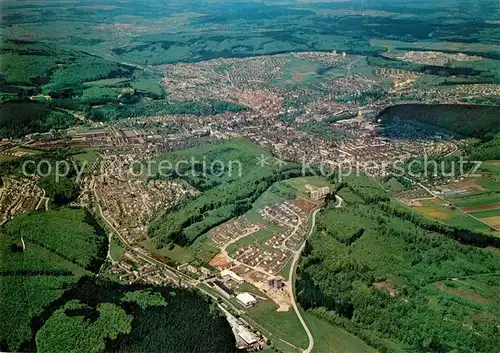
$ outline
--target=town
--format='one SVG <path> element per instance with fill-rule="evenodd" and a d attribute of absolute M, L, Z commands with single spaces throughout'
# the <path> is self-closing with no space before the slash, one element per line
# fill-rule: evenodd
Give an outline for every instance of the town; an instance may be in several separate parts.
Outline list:
<path fill-rule="evenodd" d="M 359 170 L 368 175 L 382 177 L 389 175 L 391 166 L 417 156 L 448 156 L 457 152 L 467 141 L 439 131 L 432 131 L 399 121 L 384 123 L 378 114 L 407 95 L 429 102 L 455 103 L 487 95 L 500 95 L 500 85 L 490 84 L 457 85 L 452 88 L 422 88 L 415 85 L 425 75 L 400 69 L 368 67 L 364 57 L 333 51 L 296 53 L 237 59 L 216 59 L 195 63 L 184 63 L 163 66 L 164 79 L 161 84 L 167 88 L 171 99 L 180 101 L 206 99 L 229 101 L 245 106 L 246 110 L 209 116 L 181 115 L 164 115 L 128 118 L 104 123 L 85 120 L 79 126 L 57 131 L 29 134 L 22 138 L 1 141 L 0 158 L 13 160 L 61 147 L 88 152 L 94 156 L 85 166 L 87 171 L 78 182 L 82 190 L 75 204 L 89 209 L 102 221 L 109 235 L 109 250 L 103 267 L 105 275 L 123 283 L 171 284 L 189 288 L 196 288 L 215 299 L 231 325 L 239 348 L 262 349 L 268 346 L 268 338 L 253 324 L 238 315 L 264 301 L 272 301 L 281 313 L 292 309 L 292 286 L 290 274 L 310 232 L 312 214 L 321 208 L 331 188 L 312 184 L 305 185 L 306 195 L 265 205 L 256 209 L 251 219 L 245 214 L 211 228 L 207 233 L 208 248 L 215 249 L 207 261 L 174 262 L 156 252 L 154 241 L 148 237 L 148 226 L 153 219 L 176 208 L 186 199 L 195 197 L 202 192 L 183 180 L 163 178 L 135 169 L 162 153 L 233 138 L 248 139 L 270 151 L 282 162 L 298 162 L 307 168 L 319 166 L 321 171 L 341 170 L 348 173 Z M 23 212 L 50 208 L 49 196 L 38 186 L 39 176 L 4 176 L 0 196 L 0 212 L 4 223 Z M 460 193 L 463 188 L 420 180 L 431 188 L 421 187 L 401 191 L 395 195 L 406 205 L 418 207 L 430 195 L 439 198 L 451 192 Z M 481 60 L 474 56 L 419 52 L 407 52 L 402 56 L 393 56 L 408 62 L 435 65 L 456 61 Z M 381 85 L 387 89 L 378 97 L 375 88 Z M 490 226 L 498 227 L 496 219 Z M 344 200 L 338 198 L 338 208 Z"/>

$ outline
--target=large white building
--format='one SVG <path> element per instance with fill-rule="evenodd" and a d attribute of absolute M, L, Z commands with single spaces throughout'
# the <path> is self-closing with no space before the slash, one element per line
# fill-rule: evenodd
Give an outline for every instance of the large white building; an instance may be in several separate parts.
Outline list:
<path fill-rule="evenodd" d="M 237 301 L 244 307 L 247 308 L 253 306 L 255 303 L 256 305 L 256 298 L 255 298 L 251 295 L 249 293 L 245 292 L 246 293 L 241 293 L 236 296 Z"/>

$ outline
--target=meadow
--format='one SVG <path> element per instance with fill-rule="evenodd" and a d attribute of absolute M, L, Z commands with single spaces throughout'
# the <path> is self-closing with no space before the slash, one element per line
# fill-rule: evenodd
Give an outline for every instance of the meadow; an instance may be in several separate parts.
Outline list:
<path fill-rule="evenodd" d="M 339 327 L 333 326 L 308 312 L 303 312 L 302 314 L 307 324 L 313 335 L 314 341 L 313 353 L 321 353 L 325 352 L 334 353 L 376 353 L 377 351 L 358 338 Z"/>
<path fill-rule="evenodd" d="M 279 307 L 269 299 L 265 300 L 267 301 L 260 302 L 256 305 L 246 310 L 244 316 L 248 315 L 252 319 L 264 327 L 272 335 L 269 337 L 273 342 L 280 338 L 300 348 L 306 348 L 308 344 L 307 336 L 295 312 L 292 308 L 284 312 L 279 312 L 275 310 Z"/>

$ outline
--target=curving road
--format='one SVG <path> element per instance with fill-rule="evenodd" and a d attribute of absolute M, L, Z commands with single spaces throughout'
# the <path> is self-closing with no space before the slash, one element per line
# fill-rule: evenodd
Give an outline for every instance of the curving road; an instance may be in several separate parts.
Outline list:
<path fill-rule="evenodd" d="M 308 337 L 309 343 L 308 347 L 302 352 L 309 353 L 312 351 L 314 344 L 314 339 L 308 327 L 299 310 L 295 297 L 294 289 L 293 276 L 295 273 L 297 263 L 300 258 L 302 252 L 305 247 L 307 239 L 312 233 L 315 227 L 316 215 L 321 209 L 316 209 L 312 215 L 312 222 L 310 230 L 307 236 L 300 249 L 294 253 L 294 257 L 293 258 L 288 280 L 291 300 L 292 300 L 292 305 L 303 327 L 306 332 Z"/>

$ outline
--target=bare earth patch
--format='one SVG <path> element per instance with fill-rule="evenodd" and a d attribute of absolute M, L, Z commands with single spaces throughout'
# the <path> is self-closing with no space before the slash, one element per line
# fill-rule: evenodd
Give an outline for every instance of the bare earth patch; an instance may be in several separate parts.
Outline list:
<path fill-rule="evenodd" d="M 299 208 L 308 214 L 317 206 L 317 204 L 302 198 L 298 198 L 294 200 L 293 199 L 292 203 Z"/>
<path fill-rule="evenodd" d="M 209 265 L 216 268 L 220 270 L 224 269 L 229 268 L 232 264 L 231 260 L 225 255 L 221 253 L 219 253 L 214 257 L 210 260 Z"/>
<path fill-rule="evenodd" d="M 381 282 L 373 283 L 373 286 L 377 289 L 381 291 L 385 291 L 389 293 L 393 297 L 397 295 L 397 291 L 394 285 L 390 279 L 386 279 L 385 281 Z"/>

